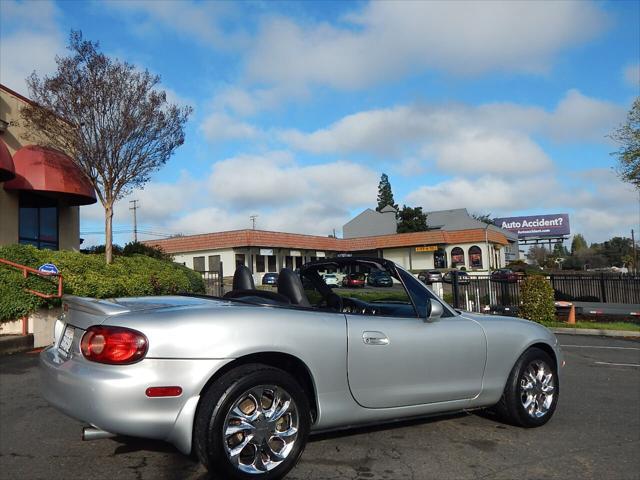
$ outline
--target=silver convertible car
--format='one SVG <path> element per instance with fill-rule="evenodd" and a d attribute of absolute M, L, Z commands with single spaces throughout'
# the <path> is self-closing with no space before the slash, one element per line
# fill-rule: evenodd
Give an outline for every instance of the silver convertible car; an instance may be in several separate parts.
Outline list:
<path fill-rule="evenodd" d="M 85 439 L 123 435 L 166 440 L 186 454 L 193 451 L 216 479 L 275 479 L 284 477 L 299 459 L 310 433 L 388 422 L 443 413 L 492 407 L 505 421 L 524 427 L 538 427 L 549 421 L 557 405 L 562 357 L 556 337 L 541 325 L 520 319 L 464 313 L 452 309 L 409 273 L 386 259 L 355 258 L 326 258 L 304 265 L 299 274 L 285 268 L 280 273 L 276 290 L 255 289 L 250 271 L 241 265 L 234 274 L 233 289 L 223 297 L 187 296 L 146 297 L 103 300 L 66 296 L 63 315 L 55 326 L 55 343 L 40 354 L 44 397 L 48 402 L 70 416 L 87 424 L 82 433 Z M 368 274 L 384 271 L 394 279 L 392 287 L 367 286 L 356 290 L 325 285 L 323 274 Z"/>

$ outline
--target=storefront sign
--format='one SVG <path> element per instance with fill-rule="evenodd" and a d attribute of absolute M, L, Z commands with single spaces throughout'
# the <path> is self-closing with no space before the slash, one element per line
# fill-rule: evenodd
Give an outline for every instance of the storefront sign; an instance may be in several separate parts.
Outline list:
<path fill-rule="evenodd" d="M 290 256 L 298 256 L 298 257 L 302 256 L 301 253 L 301 251 L 295 250 L 290 250 Z"/>
<path fill-rule="evenodd" d="M 434 245 L 435 246 L 424 246 L 416 247 L 415 250 L 417 252 L 432 252 L 437 251 L 439 247 Z"/>
<path fill-rule="evenodd" d="M 568 214 L 553 214 L 551 215 L 543 215 L 516 217 L 498 218 L 494 220 L 495 225 L 501 228 L 518 234 L 519 238 L 536 237 L 552 237 L 570 235 L 570 227 Z"/>
<path fill-rule="evenodd" d="M 41 273 L 55 274 L 55 275 L 59 274 L 59 270 L 58 269 L 55 265 L 51 263 L 46 263 L 48 264 L 44 264 L 39 267 L 38 266 L 38 271 L 43 272 Z"/>
<path fill-rule="evenodd" d="M 326 252 L 316 251 L 316 257 L 319 258 L 324 258 L 326 256 L 325 253 Z"/>
<path fill-rule="evenodd" d="M 260 255 L 265 256 L 270 256 L 274 255 L 273 250 L 274 249 L 261 248 L 260 251 Z"/>

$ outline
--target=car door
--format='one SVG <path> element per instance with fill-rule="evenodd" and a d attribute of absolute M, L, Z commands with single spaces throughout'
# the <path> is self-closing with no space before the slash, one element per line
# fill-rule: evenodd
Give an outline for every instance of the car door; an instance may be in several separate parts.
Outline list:
<path fill-rule="evenodd" d="M 460 315 L 454 315 L 430 322 L 417 317 L 383 316 L 351 313 L 346 315 L 348 327 L 348 375 L 350 390 L 355 400 L 361 405 L 368 408 L 391 408 L 473 398 L 480 393 L 486 358 L 486 339 L 483 329 L 475 322 Z"/>

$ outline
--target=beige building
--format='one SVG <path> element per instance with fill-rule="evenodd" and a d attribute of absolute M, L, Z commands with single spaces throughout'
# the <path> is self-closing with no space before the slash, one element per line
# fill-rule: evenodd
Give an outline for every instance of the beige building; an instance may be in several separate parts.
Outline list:
<path fill-rule="evenodd" d="M 95 192 L 86 178 L 69 157 L 61 152 L 35 144 L 29 139 L 22 123 L 20 111 L 23 106 L 32 103 L 29 99 L 0 84 L 0 245 L 19 243 L 34 245 L 39 248 L 78 250 L 80 245 L 79 222 L 79 206 L 96 203 Z"/>

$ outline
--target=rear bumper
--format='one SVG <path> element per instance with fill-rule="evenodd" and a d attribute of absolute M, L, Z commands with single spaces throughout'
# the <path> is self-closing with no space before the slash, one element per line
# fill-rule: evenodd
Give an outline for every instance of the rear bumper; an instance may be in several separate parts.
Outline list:
<path fill-rule="evenodd" d="M 193 421 L 200 393 L 207 381 L 216 371 L 230 360 L 226 359 L 181 360 L 175 359 L 145 359 L 133 365 L 115 366 L 89 362 L 80 355 L 66 356 L 54 346 L 46 349 L 40 355 L 41 386 L 44 398 L 53 406 L 69 416 L 112 433 L 169 441 L 186 454 L 190 451 Z M 148 398 L 144 391 L 151 386 L 180 386 L 184 390 L 180 397 Z"/>

